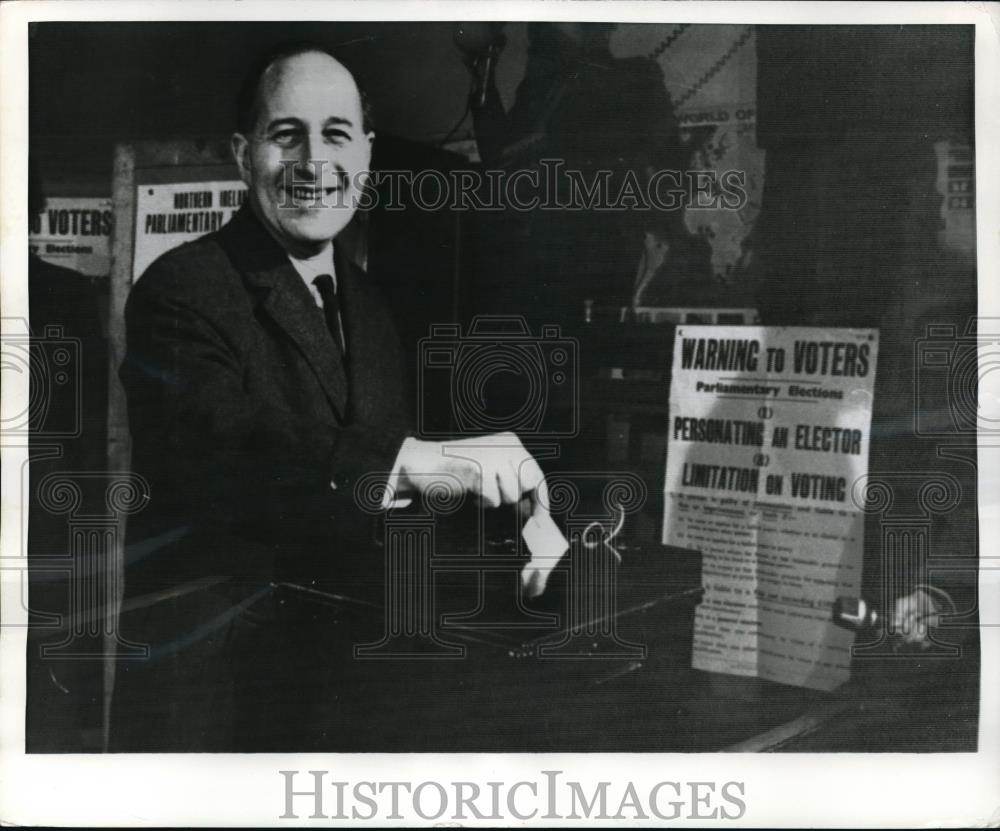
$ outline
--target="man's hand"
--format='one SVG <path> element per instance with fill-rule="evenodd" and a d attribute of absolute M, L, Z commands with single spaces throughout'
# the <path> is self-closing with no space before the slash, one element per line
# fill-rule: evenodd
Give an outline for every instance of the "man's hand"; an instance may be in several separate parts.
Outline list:
<path fill-rule="evenodd" d="M 532 556 L 521 572 L 522 588 L 528 598 L 536 598 L 544 592 L 550 573 L 568 549 L 568 545 L 550 516 L 547 485 L 540 466 L 514 433 L 506 432 L 455 441 L 433 442 L 407 438 L 401 447 L 387 494 L 387 507 L 404 506 L 408 501 L 395 499 L 389 494 L 413 492 L 423 495 L 443 488 L 452 492 L 459 489 L 474 496 L 487 506 L 515 505 L 522 525 L 522 536 Z"/>
<path fill-rule="evenodd" d="M 542 501 L 547 507 L 547 492 L 544 476 L 537 462 L 514 433 L 505 432 L 480 437 L 440 442 L 407 438 L 401 447 L 396 464 L 398 474 L 397 487 L 400 492 L 410 491 L 422 494 L 427 490 L 445 483 L 458 482 L 465 493 L 472 494 L 489 507 L 519 503 L 529 497 L 535 502 Z"/>
<path fill-rule="evenodd" d="M 937 600 L 926 591 L 919 589 L 910 594 L 897 598 L 893 607 L 892 630 L 906 644 L 919 645 L 923 650 L 930 647 L 929 629 L 939 624 L 941 609 Z"/>

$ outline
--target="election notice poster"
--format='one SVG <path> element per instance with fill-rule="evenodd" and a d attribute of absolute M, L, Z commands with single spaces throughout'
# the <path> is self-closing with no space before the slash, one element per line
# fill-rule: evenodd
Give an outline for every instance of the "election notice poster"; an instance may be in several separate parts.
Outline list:
<path fill-rule="evenodd" d="M 692 666 L 698 669 L 749 676 L 829 691 L 848 680 L 853 634 L 832 624 L 832 604 L 838 595 L 857 596 L 860 591 L 864 516 L 851 488 L 867 473 L 874 380 L 878 346 L 878 330 L 678 325 L 673 357 L 665 496 L 664 543 L 702 551 L 705 596 L 696 613 Z"/>
<path fill-rule="evenodd" d="M 45 198 L 45 209 L 32 219 L 29 229 L 29 251 L 47 262 L 74 270 L 91 277 L 108 275 L 110 270 L 110 236 L 112 224 L 112 205 L 109 197 L 52 197 Z"/>
<path fill-rule="evenodd" d="M 141 185 L 137 188 L 135 245 L 133 263 L 133 280 L 138 279 L 148 266 L 162 254 L 179 245 L 222 227 L 239 208 L 245 198 L 246 186 L 240 181 L 208 181 L 208 182 Z"/>

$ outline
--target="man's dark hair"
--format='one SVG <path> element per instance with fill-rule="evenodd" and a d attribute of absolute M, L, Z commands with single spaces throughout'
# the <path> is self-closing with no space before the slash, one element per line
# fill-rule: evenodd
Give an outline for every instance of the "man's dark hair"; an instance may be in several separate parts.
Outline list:
<path fill-rule="evenodd" d="M 343 60 L 327 47 L 319 43 L 308 41 L 292 41 L 278 44 L 260 56 L 251 67 L 244 79 L 238 95 L 236 117 L 237 130 L 245 135 L 250 133 L 254 128 L 258 114 L 258 94 L 261 80 L 268 69 L 277 62 L 300 55 L 314 53 L 324 54 L 346 66 Z M 365 133 L 372 131 L 373 125 L 371 109 L 367 96 L 355 77 L 360 97 L 362 117 L 362 128 Z M 354 73 L 347 67 L 353 78 Z"/>

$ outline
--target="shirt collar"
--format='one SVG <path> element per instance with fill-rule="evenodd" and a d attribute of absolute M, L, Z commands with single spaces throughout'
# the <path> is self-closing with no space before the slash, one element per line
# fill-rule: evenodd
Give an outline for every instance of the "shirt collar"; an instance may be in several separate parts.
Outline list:
<path fill-rule="evenodd" d="M 300 276 L 311 293 L 318 306 L 322 307 L 322 298 L 313 281 L 322 274 L 330 274 L 333 278 L 335 291 L 338 287 L 338 283 L 333 254 L 333 245 L 316 257 L 305 259 L 296 258 L 289 254 L 287 258 Z"/>

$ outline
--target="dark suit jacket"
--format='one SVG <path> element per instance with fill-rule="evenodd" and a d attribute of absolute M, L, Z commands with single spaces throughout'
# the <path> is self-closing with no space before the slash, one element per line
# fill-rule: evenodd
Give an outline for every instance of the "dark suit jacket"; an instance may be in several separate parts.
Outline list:
<path fill-rule="evenodd" d="M 125 592 L 130 596 L 173 586 L 187 579 L 208 576 L 236 577 L 250 591 L 271 580 L 323 578 L 334 591 L 338 580 L 350 581 L 372 532 L 372 518 L 357 506 L 354 490 L 360 478 L 371 472 L 388 473 L 406 432 L 401 355 L 393 322 L 376 290 L 344 256 L 335 259 L 349 355 L 346 371 L 322 313 L 284 252 L 245 206 L 226 227 L 158 258 L 134 286 L 126 307 L 128 349 L 120 373 L 128 398 L 134 470 L 148 478 L 152 494 L 147 508 L 129 520 Z"/>

